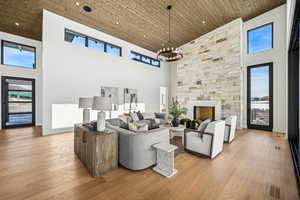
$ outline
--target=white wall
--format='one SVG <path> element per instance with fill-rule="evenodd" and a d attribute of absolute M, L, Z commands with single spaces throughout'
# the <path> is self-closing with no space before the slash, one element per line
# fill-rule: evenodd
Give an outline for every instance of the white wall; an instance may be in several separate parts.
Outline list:
<path fill-rule="evenodd" d="M 159 111 L 160 105 L 160 86 L 168 87 L 169 83 L 169 72 L 167 64 L 162 63 L 160 68 L 155 67 L 134 61 L 130 60 L 130 51 L 133 50 L 151 57 L 155 58 L 156 54 L 144 49 L 86 26 L 57 15 L 48 11 L 44 10 L 43 15 L 43 106 L 43 135 L 72 130 L 69 128 L 58 128 L 54 129 L 52 126 L 53 118 L 52 108 L 57 104 L 71 104 L 71 106 L 78 103 L 78 96 L 91 96 L 100 95 L 100 86 L 105 86 L 138 88 L 138 99 L 146 104 L 146 111 Z M 75 45 L 64 41 L 64 32 L 65 28 L 117 45 L 122 47 L 122 57 L 112 55 L 92 49 Z M 78 116 L 77 121 L 81 112 L 74 111 L 74 115 Z M 67 115 L 65 118 L 72 117 Z"/>
<path fill-rule="evenodd" d="M 244 94 L 244 102 L 246 102 L 247 80 L 247 66 L 265 63 L 269 62 L 273 62 L 273 131 L 278 132 L 287 133 L 287 68 L 286 61 L 287 57 L 286 52 L 286 5 L 283 5 L 272 10 L 254 18 L 244 23 L 244 29 L 243 54 L 243 58 Z M 247 30 L 266 24 L 273 22 L 273 26 L 274 36 L 273 40 L 274 42 L 273 49 L 268 50 L 251 54 L 247 54 Z M 246 127 L 246 121 L 247 117 L 245 112 L 243 125 Z M 246 111 L 246 103 L 244 107 Z"/>
<path fill-rule="evenodd" d="M 31 46 L 36 47 L 36 69 L 30 69 L 19 67 L 3 65 L 0 64 L 0 76 L 10 76 L 17 77 L 30 78 L 35 79 L 36 83 L 36 125 L 42 125 L 42 63 L 41 59 L 42 55 L 42 43 L 39 41 L 34 40 L 15 35 L 10 34 L 2 32 L 0 32 L 0 40 L 4 40 L 18 43 Z M 0 100 L 1 98 L 1 86 L 0 88 Z M 1 105 L 0 107 L 0 114 L 1 112 Z M 1 48 L 0 50 L 0 56 L 1 54 Z M 1 114 L 0 116 L 0 122 L 1 120 Z M 0 128 L 1 130 L 1 126 L 0 124 Z"/>

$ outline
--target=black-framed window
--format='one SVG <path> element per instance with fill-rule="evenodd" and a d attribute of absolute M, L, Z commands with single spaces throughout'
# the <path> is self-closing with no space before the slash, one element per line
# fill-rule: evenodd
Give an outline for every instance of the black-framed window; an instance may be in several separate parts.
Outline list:
<path fill-rule="evenodd" d="M 131 59 L 137 61 L 147 64 L 157 67 L 160 67 L 160 61 L 156 59 L 149 57 L 133 51 L 131 51 Z"/>
<path fill-rule="evenodd" d="M 273 127 L 273 63 L 263 63 L 265 64 L 260 64 L 247 67 L 247 124 L 248 128 L 259 129 L 265 130 L 272 131 Z"/>
<path fill-rule="evenodd" d="M 36 48 L 34 47 L 18 43 L 2 40 L 1 45 L 1 64 L 6 65 L 28 68 L 32 69 L 36 68 Z"/>
<path fill-rule="evenodd" d="M 120 56 L 122 55 L 121 48 L 117 46 L 112 44 L 106 43 L 106 52 L 110 54 Z"/>
<path fill-rule="evenodd" d="M 65 41 L 82 46 L 95 49 L 110 54 L 118 56 L 122 56 L 122 48 L 119 46 L 102 41 L 77 32 L 67 29 L 65 29 Z"/>
<path fill-rule="evenodd" d="M 69 30 L 65 30 L 65 41 L 75 44 L 82 46 L 86 46 L 86 36 L 82 34 L 77 33 Z"/>
<path fill-rule="evenodd" d="M 247 50 L 248 54 L 250 54 L 274 48 L 273 47 L 273 23 L 269 23 L 264 25 L 263 25 L 247 31 Z"/>
<path fill-rule="evenodd" d="M 105 52 L 105 43 L 96 39 L 90 38 L 88 38 L 88 42 L 87 46 L 90 48 L 96 49 L 96 50 L 100 51 Z"/>

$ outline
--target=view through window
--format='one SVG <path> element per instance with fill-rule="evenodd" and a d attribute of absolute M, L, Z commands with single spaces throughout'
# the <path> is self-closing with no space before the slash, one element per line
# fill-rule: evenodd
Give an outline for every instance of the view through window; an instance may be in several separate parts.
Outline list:
<path fill-rule="evenodd" d="M 249 99 L 248 106 L 251 110 L 248 110 L 249 120 L 248 124 L 249 124 L 251 129 L 251 125 L 256 126 L 260 126 L 266 128 L 266 129 L 271 126 L 272 108 L 272 100 L 271 89 L 272 85 L 270 85 L 270 81 L 271 77 L 270 76 L 272 68 L 271 64 L 266 64 L 264 65 L 254 66 L 248 68 L 248 78 L 249 76 L 248 85 L 251 88 L 248 88 L 250 94 Z"/>
<path fill-rule="evenodd" d="M 254 53 L 261 51 L 267 50 L 273 48 L 273 23 L 271 23 L 266 25 L 247 31 L 248 52 L 249 54 Z"/>

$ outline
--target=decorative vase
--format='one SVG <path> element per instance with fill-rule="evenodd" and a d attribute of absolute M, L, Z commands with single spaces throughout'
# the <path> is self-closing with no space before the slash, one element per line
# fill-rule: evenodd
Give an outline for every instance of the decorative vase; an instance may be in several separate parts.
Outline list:
<path fill-rule="evenodd" d="M 180 123 L 180 120 L 176 117 L 174 117 L 172 121 L 172 126 L 174 127 L 178 127 Z"/>

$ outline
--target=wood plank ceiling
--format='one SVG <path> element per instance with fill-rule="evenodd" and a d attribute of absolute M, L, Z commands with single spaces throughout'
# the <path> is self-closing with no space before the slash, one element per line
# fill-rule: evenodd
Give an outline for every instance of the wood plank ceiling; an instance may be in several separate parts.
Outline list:
<path fill-rule="evenodd" d="M 174 46 L 179 46 L 188 42 L 210 31 L 235 19 L 241 17 L 245 21 L 285 3 L 287 0 L 0 0 L 0 31 L 6 32 L 23 36 L 38 40 L 42 39 L 42 10 L 43 8 L 83 24 L 150 50 L 155 52 L 162 47 L 168 40 L 168 14 L 165 8 L 168 4 L 172 4 L 173 8 L 171 12 L 171 39 Z M 83 5 L 87 5 L 92 8 L 92 12 L 88 13 L 82 9 Z M 14 25 L 17 21 L 20 25 L 18 26 Z M 79 1 L 79 7 L 75 4 Z"/>

